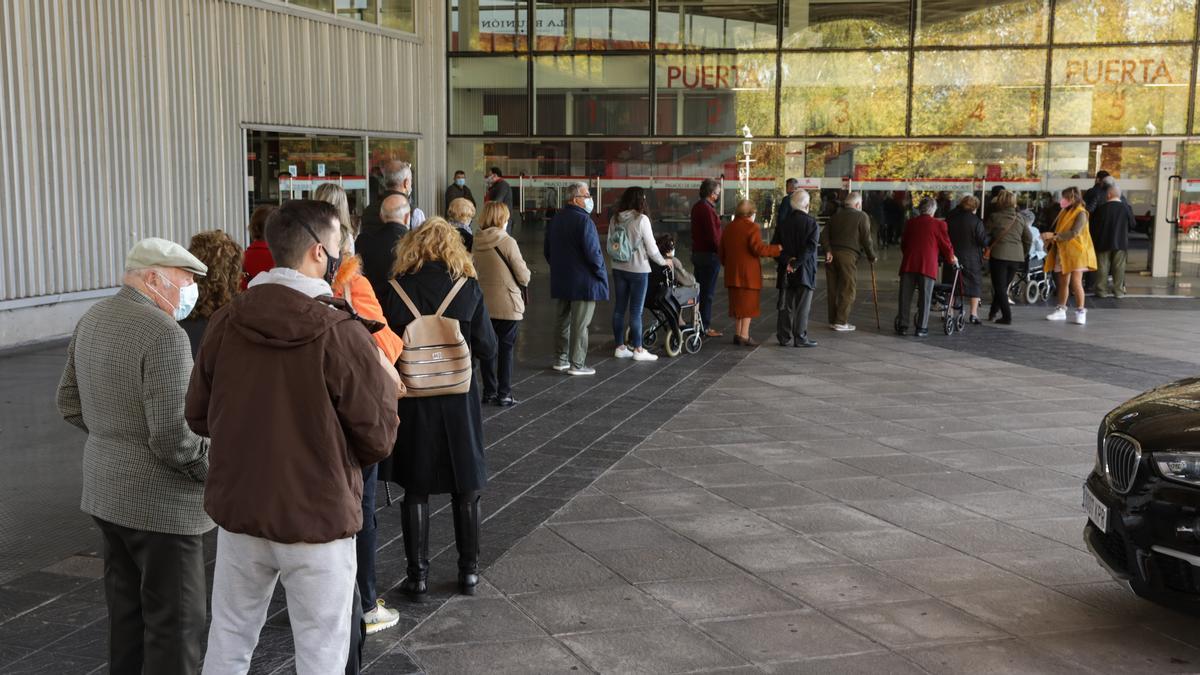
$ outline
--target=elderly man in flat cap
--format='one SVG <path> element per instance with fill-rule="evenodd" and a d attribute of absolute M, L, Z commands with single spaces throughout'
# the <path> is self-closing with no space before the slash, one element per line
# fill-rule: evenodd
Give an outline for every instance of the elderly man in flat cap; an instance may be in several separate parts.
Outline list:
<path fill-rule="evenodd" d="M 207 274 L 206 266 L 181 246 L 153 237 L 137 243 L 127 255 L 124 282 L 117 294 L 96 304 L 80 319 L 68 348 L 67 362 L 57 393 L 57 406 L 64 419 L 89 434 L 84 448 L 81 509 L 93 517 L 104 540 L 105 588 L 110 621 L 109 649 L 110 673 L 198 673 L 206 618 L 206 589 L 202 535 L 215 526 L 203 509 L 204 482 L 208 471 L 208 441 L 190 431 L 184 419 L 184 399 L 193 365 L 188 337 L 177 321 L 188 315 L 198 298 L 194 276 Z"/>

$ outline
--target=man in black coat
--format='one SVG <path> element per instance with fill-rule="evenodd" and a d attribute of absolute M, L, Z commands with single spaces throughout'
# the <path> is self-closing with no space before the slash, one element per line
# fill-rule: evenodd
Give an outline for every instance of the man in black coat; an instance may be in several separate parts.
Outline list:
<path fill-rule="evenodd" d="M 1110 173 L 1104 170 L 1100 170 L 1095 175 L 1095 181 L 1093 186 L 1086 190 L 1083 194 L 1083 199 L 1087 210 L 1091 215 L 1102 204 L 1106 201 L 1106 191 L 1107 185 L 1113 183 L 1110 179 Z"/>
<path fill-rule="evenodd" d="M 1128 233 L 1134 224 L 1134 216 L 1131 207 L 1122 200 L 1121 190 L 1115 183 L 1107 184 L 1106 196 L 1107 200 L 1097 206 L 1092 215 L 1090 222 L 1091 235 L 1097 258 L 1096 285 L 1096 297 L 1125 297 L 1125 269 L 1127 260 L 1128 240 Z M 1111 287 L 1108 281 L 1110 273 L 1112 277 Z"/>
<path fill-rule="evenodd" d="M 444 208 L 448 210 L 451 202 L 459 198 L 467 199 L 472 205 L 476 205 L 476 202 L 471 191 L 470 187 L 466 185 L 465 171 L 459 170 L 454 173 L 453 183 L 446 188 L 444 199 Z"/>
<path fill-rule="evenodd" d="M 512 186 L 502 177 L 499 167 L 494 166 L 489 169 L 485 177 L 488 188 L 485 194 L 485 202 L 496 201 L 502 202 L 508 207 L 510 215 L 509 230 L 514 231 L 520 223 L 520 210 L 514 207 L 514 200 Z"/>
<path fill-rule="evenodd" d="M 411 217 L 411 207 L 406 196 L 400 193 L 383 193 L 387 195 L 380 203 L 380 222 L 376 225 L 364 225 L 361 232 L 355 240 L 355 251 L 362 261 L 362 273 L 375 288 L 378 296 L 387 282 L 392 278 L 391 269 L 395 261 L 394 250 L 398 241 L 409 232 L 409 224 Z"/>
<path fill-rule="evenodd" d="M 777 338 L 781 346 L 816 347 L 817 342 L 808 338 L 807 332 L 813 294 L 815 289 L 819 228 L 816 220 L 808 213 L 811 198 L 807 190 L 795 190 L 789 199 L 790 213 L 777 227 L 771 243 L 782 245 L 782 254 L 778 257 L 777 287 L 779 291 L 777 329 Z"/>

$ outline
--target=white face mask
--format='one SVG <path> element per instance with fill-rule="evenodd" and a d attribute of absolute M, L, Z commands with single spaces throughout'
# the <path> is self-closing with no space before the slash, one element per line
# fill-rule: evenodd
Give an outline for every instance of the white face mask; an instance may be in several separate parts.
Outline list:
<path fill-rule="evenodd" d="M 190 315 L 198 301 L 199 290 L 197 284 L 195 283 L 180 287 L 173 283 L 165 275 L 159 275 L 165 282 L 175 287 L 179 290 L 179 305 L 174 307 L 173 316 L 176 321 L 182 321 Z M 156 289 L 150 288 L 153 292 L 170 305 L 171 303 L 160 293 Z"/>
<path fill-rule="evenodd" d="M 594 202 L 591 197 L 587 197 L 585 200 L 584 208 L 588 213 L 592 213 L 594 209 Z"/>

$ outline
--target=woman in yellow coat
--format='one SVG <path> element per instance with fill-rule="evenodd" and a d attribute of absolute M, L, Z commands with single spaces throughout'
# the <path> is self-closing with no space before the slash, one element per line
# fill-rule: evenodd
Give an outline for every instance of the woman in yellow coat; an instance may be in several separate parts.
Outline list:
<path fill-rule="evenodd" d="M 1072 323 L 1082 325 L 1086 323 L 1085 296 L 1083 286 L 1083 274 L 1088 271 L 1096 271 L 1097 259 L 1089 231 L 1088 216 L 1079 188 L 1071 186 L 1063 190 L 1060 202 L 1062 209 L 1055 221 L 1054 231 L 1041 234 L 1048 251 L 1044 266 L 1045 273 L 1055 273 L 1057 280 L 1058 306 L 1046 319 L 1053 321 L 1064 321 L 1068 319 L 1067 305 L 1069 293 L 1074 295 L 1077 306 L 1070 319 Z"/>

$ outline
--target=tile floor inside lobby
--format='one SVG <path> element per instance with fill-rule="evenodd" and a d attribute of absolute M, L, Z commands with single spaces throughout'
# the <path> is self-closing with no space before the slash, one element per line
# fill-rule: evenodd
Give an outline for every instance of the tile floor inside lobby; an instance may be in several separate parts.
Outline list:
<path fill-rule="evenodd" d="M 400 626 L 367 639 L 368 673 L 565 672 L 978 673 L 1199 672 L 1200 621 L 1140 600 L 1112 582 L 1083 546 L 1079 487 L 1091 465 L 1100 415 L 1140 390 L 1200 371 L 1200 354 L 1183 347 L 1200 329 L 1191 301 L 1097 302 L 1086 327 L 1045 323 L 1043 307 L 1019 307 L 1013 327 L 974 326 L 956 337 L 898 338 L 875 331 L 869 295 L 860 294 L 853 334 L 836 334 L 814 320 L 815 350 L 783 349 L 770 340 L 774 291 L 768 290 L 752 334 L 765 344 L 754 351 L 712 341 L 698 354 L 641 365 L 609 358 L 606 309 L 598 310 L 592 334 L 598 377 L 572 379 L 544 370 L 549 354 L 532 318 L 520 354 L 518 407 L 485 411 L 492 482 L 485 496 L 483 587 L 475 599 L 452 596 L 453 548 L 445 512 L 434 519 L 436 601 L 413 607 L 389 589 L 384 597 L 404 614 Z M 105 624 L 94 531 L 78 511 L 78 435 L 55 418 L 50 397 L 60 368 L 61 346 L 0 357 L 5 415 L 0 420 L 0 481 L 10 499 L 0 514 L 0 672 L 103 672 Z M 286 610 L 279 598 L 263 633 L 253 672 L 293 672 Z M 404 576 L 397 508 L 380 508 L 379 587 L 393 589 Z M 881 314 L 886 330 L 895 308 L 887 289 Z M 814 304 L 814 318 L 824 318 L 823 293 Z"/>

